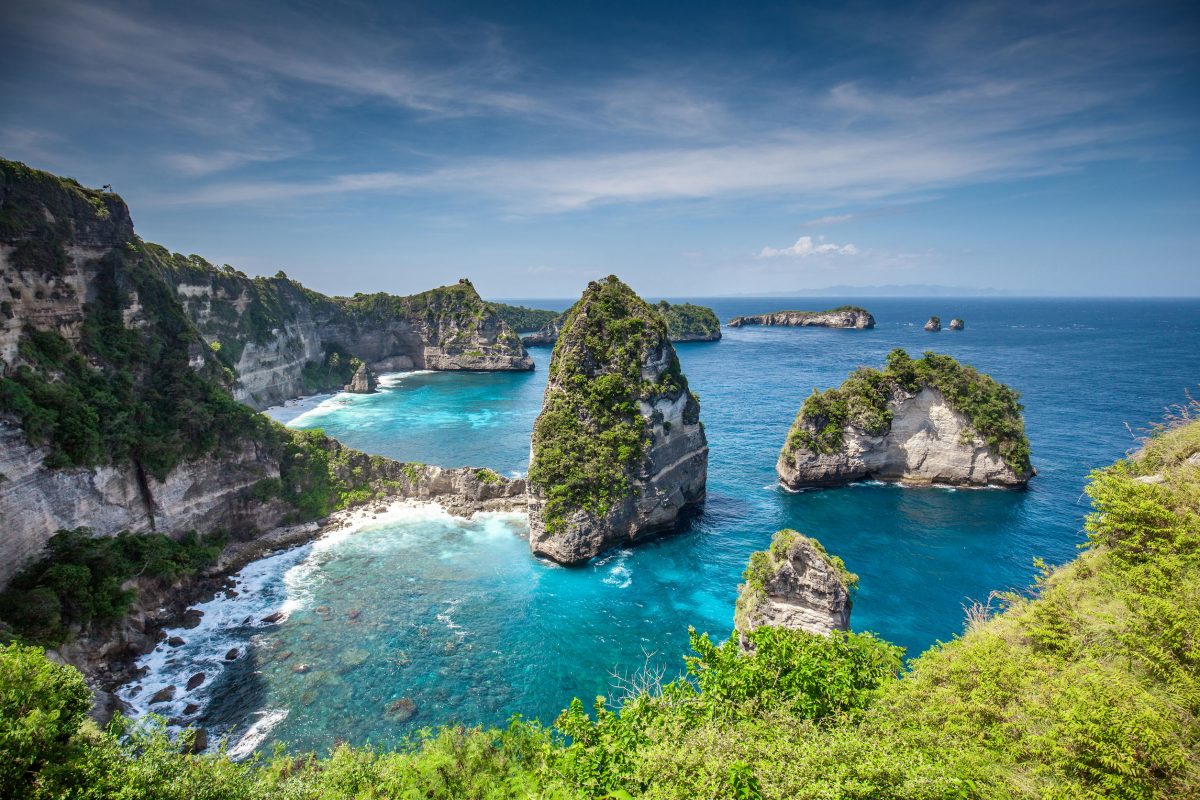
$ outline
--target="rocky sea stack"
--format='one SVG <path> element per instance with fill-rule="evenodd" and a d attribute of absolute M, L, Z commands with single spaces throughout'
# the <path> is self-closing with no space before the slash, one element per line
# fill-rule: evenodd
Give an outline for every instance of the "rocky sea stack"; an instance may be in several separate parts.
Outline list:
<path fill-rule="evenodd" d="M 963 330 L 965 326 L 963 320 L 960 318 L 955 318 L 951 320 L 948 326 L 950 330 L 959 331 Z"/>
<path fill-rule="evenodd" d="M 351 382 L 344 387 L 344 391 L 352 393 L 367 394 L 376 392 L 378 385 L 378 378 L 372 369 L 366 363 L 361 363 L 355 372 Z"/>
<path fill-rule="evenodd" d="M 805 402 L 788 435 L 776 466 L 782 484 L 789 489 L 840 485 L 866 479 L 919 484 L 1016 487 L 1025 485 L 1033 474 L 1017 391 L 944 355 L 928 353 L 920 360 L 912 360 L 903 350 L 892 350 L 883 371 L 860 368 L 838 388 L 812 394 Z"/>
<path fill-rule="evenodd" d="M 673 529 L 686 509 L 699 505 L 705 497 L 708 451 L 698 399 L 690 392 L 661 315 L 613 275 L 591 284 L 566 316 L 552 356 L 543 407 L 533 430 L 529 476 L 530 547 L 534 553 L 564 564 L 582 563 L 608 548 L 630 542 L 648 534 Z"/>
<path fill-rule="evenodd" d="M 824 311 L 782 311 L 759 315 L 735 317 L 728 323 L 730 327 L 739 327 L 749 325 L 820 327 L 856 329 L 870 329 L 875 327 L 875 320 L 867 310 L 856 306 L 842 306 Z"/>
<path fill-rule="evenodd" d="M 789 529 L 776 532 L 768 550 L 753 553 L 744 576 L 745 582 L 740 586 L 735 615 L 735 624 L 743 649 L 750 649 L 748 633 L 761 626 L 790 628 L 826 635 L 835 630 L 848 631 L 852 600 L 851 593 L 858 577 L 848 572 L 840 558 L 828 555 L 819 542 Z"/>
<path fill-rule="evenodd" d="M 939 316 L 931 316 L 924 326 L 924 330 L 928 332 L 939 332 L 941 329 L 941 321 Z"/>

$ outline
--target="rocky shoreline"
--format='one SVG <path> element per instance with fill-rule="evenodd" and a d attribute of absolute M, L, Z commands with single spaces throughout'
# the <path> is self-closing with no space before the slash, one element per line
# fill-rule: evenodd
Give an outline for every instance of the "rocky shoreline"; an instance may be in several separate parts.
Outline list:
<path fill-rule="evenodd" d="M 49 657 L 80 669 L 94 694 L 93 717 L 104 724 L 118 712 L 129 709 L 116 695 L 117 689 L 140 676 L 136 660 L 156 648 L 168 629 L 195 626 L 200 616 L 192 608 L 231 588 L 233 576 L 255 561 L 316 541 L 324 535 L 358 526 L 400 504 L 433 502 L 454 516 L 468 518 L 477 513 L 526 510 L 525 481 L 500 478 L 498 482 L 483 484 L 484 491 L 463 491 L 454 489 L 465 475 L 480 472 L 473 468 L 446 469 L 438 467 L 425 467 L 429 480 L 421 481 L 415 491 L 397 493 L 351 509 L 339 510 L 324 520 L 277 527 L 251 539 L 230 542 L 215 563 L 200 572 L 171 583 L 141 577 L 127 582 L 123 588 L 135 589 L 138 597 L 127 615 L 114 626 L 79 633 L 69 643 L 47 650 Z"/>

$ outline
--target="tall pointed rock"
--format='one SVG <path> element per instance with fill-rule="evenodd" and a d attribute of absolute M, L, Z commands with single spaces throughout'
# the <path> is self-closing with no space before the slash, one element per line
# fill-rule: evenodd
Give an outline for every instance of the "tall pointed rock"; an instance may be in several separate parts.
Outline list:
<path fill-rule="evenodd" d="M 543 408 L 534 426 L 530 468 L 530 544 L 532 552 L 564 564 L 582 563 L 608 548 L 629 543 L 648 534 L 673 529 L 684 510 L 701 504 L 705 496 L 708 450 L 697 397 L 690 392 L 661 315 L 613 275 L 591 284 L 565 317 L 551 360 Z"/>

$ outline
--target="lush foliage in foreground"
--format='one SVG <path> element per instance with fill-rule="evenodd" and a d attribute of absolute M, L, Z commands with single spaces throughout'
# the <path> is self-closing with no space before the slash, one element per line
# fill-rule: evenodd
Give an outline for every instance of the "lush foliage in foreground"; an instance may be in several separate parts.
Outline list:
<path fill-rule="evenodd" d="M 866 635 L 815 636 L 766 628 L 757 630 L 755 656 L 695 635 L 687 678 L 662 685 L 652 680 L 624 699 L 619 712 L 598 701 L 592 715 L 576 700 L 551 729 L 517 720 L 505 731 L 455 728 L 429 734 L 398 753 L 339 745 L 328 757 L 275 755 L 237 765 L 217 755 L 188 756 L 160 730 L 134 731 L 125 739 L 80 723 L 87 691 L 71 670 L 47 664 L 38 650 L 10 647 L 0 652 L 0 794 L 39 798 L 416 798 L 930 798 L 1180 798 L 1200 795 L 1200 468 L 1187 460 L 1200 450 L 1200 423 L 1156 434 L 1141 455 L 1096 473 L 1088 491 L 1096 510 L 1087 520 L 1088 548 L 1075 562 L 1041 576 L 1036 597 L 1004 596 L 1007 609 L 993 617 L 976 608 L 963 635 L 922 655 L 897 679 L 897 649 Z"/>
<path fill-rule="evenodd" d="M 815 390 L 805 401 L 789 434 L 784 456 L 799 448 L 821 453 L 834 453 L 842 447 L 844 431 L 849 424 L 871 435 L 883 435 L 890 429 L 893 413 L 887 403 L 896 389 L 912 394 L 927 386 L 939 391 L 955 409 L 967 417 L 972 426 L 1012 469 L 1020 473 L 1030 471 L 1030 445 L 1025 434 L 1018 392 L 947 355 L 926 352 L 923 358 L 914 361 L 904 350 L 896 349 L 888 354 L 885 368 L 881 371 L 863 367 L 857 370 L 839 387 L 820 392 Z"/>
<path fill-rule="evenodd" d="M 631 476 L 649 446 L 650 431 L 638 408 L 638 400 L 657 395 L 678 395 L 689 391 L 677 357 L 668 342 L 664 318 L 613 275 L 590 284 L 579 301 L 569 311 L 551 357 L 548 386 L 542 411 L 534 424 L 529 480 L 547 497 L 544 514 L 547 530 L 555 532 L 565 527 L 567 515 L 580 508 L 599 518 L 629 492 Z M 660 356 L 662 348 L 669 348 L 668 358 L 651 380 L 642 379 L 642 366 Z M 698 420 L 699 402 L 689 394 L 692 421 Z"/>

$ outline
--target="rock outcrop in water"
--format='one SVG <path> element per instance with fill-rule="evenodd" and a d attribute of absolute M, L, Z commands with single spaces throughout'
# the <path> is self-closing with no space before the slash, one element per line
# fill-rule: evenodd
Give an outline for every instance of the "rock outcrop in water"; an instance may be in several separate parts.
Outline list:
<path fill-rule="evenodd" d="M 689 342 L 714 341 L 721 339 L 720 323 L 715 313 L 709 308 L 688 303 L 672 304 L 666 301 L 661 301 L 653 306 L 662 316 L 667 325 L 668 337 L 672 343 Z M 566 313 L 550 321 L 534 333 L 521 338 L 524 345 L 531 346 L 553 345 L 557 341 Z"/>
<path fill-rule="evenodd" d="M 949 329 L 955 331 L 959 331 L 963 330 L 965 326 L 964 321 L 960 318 L 955 318 L 950 321 L 949 325 Z"/>
<path fill-rule="evenodd" d="M 744 649 L 752 649 L 746 634 L 761 626 L 790 628 L 826 635 L 835 630 L 848 631 L 852 602 L 851 591 L 858 577 L 848 572 L 839 558 L 829 556 L 819 542 L 786 528 L 776 533 L 768 550 L 753 553 L 739 591 L 735 614 L 735 628 Z"/>
<path fill-rule="evenodd" d="M 914 362 L 903 350 L 894 350 L 884 371 L 861 368 L 840 387 L 809 396 L 794 422 L 776 465 L 782 485 L 791 489 L 839 485 L 867 479 L 914 484 L 939 484 L 965 486 L 1024 486 L 1033 474 L 1017 392 L 947 356 L 930 353 Z"/>
<path fill-rule="evenodd" d="M 924 330 L 928 332 L 939 332 L 941 329 L 941 324 L 940 317 L 936 316 L 931 316 L 924 326 Z"/>
<path fill-rule="evenodd" d="M 728 325 L 735 328 L 750 325 L 820 327 L 855 329 L 870 329 L 875 327 L 875 320 L 867 310 L 856 306 L 843 306 L 825 311 L 782 311 L 765 314 L 737 317 L 729 321 Z"/>
<path fill-rule="evenodd" d="M 700 504 L 705 496 L 708 450 L 697 398 L 690 392 L 662 317 L 614 276 L 592 283 L 567 315 L 552 356 L 542 412 L 534 425 L 529 476 L 530 547 L 534 553 L 564 564 L 580 563 L 611 547 L 629 543 L 651 533 L 673 529 L 685 511 Z"/>
<path fill-rule="evenodd" d="M 344 387 L 344 391 L 351 393 L 367 394 L 376 392 L 378 387 L 378 378 L 372 369 L 367 364 L 361 363 L 355 372 L 351 382 Z"/>

